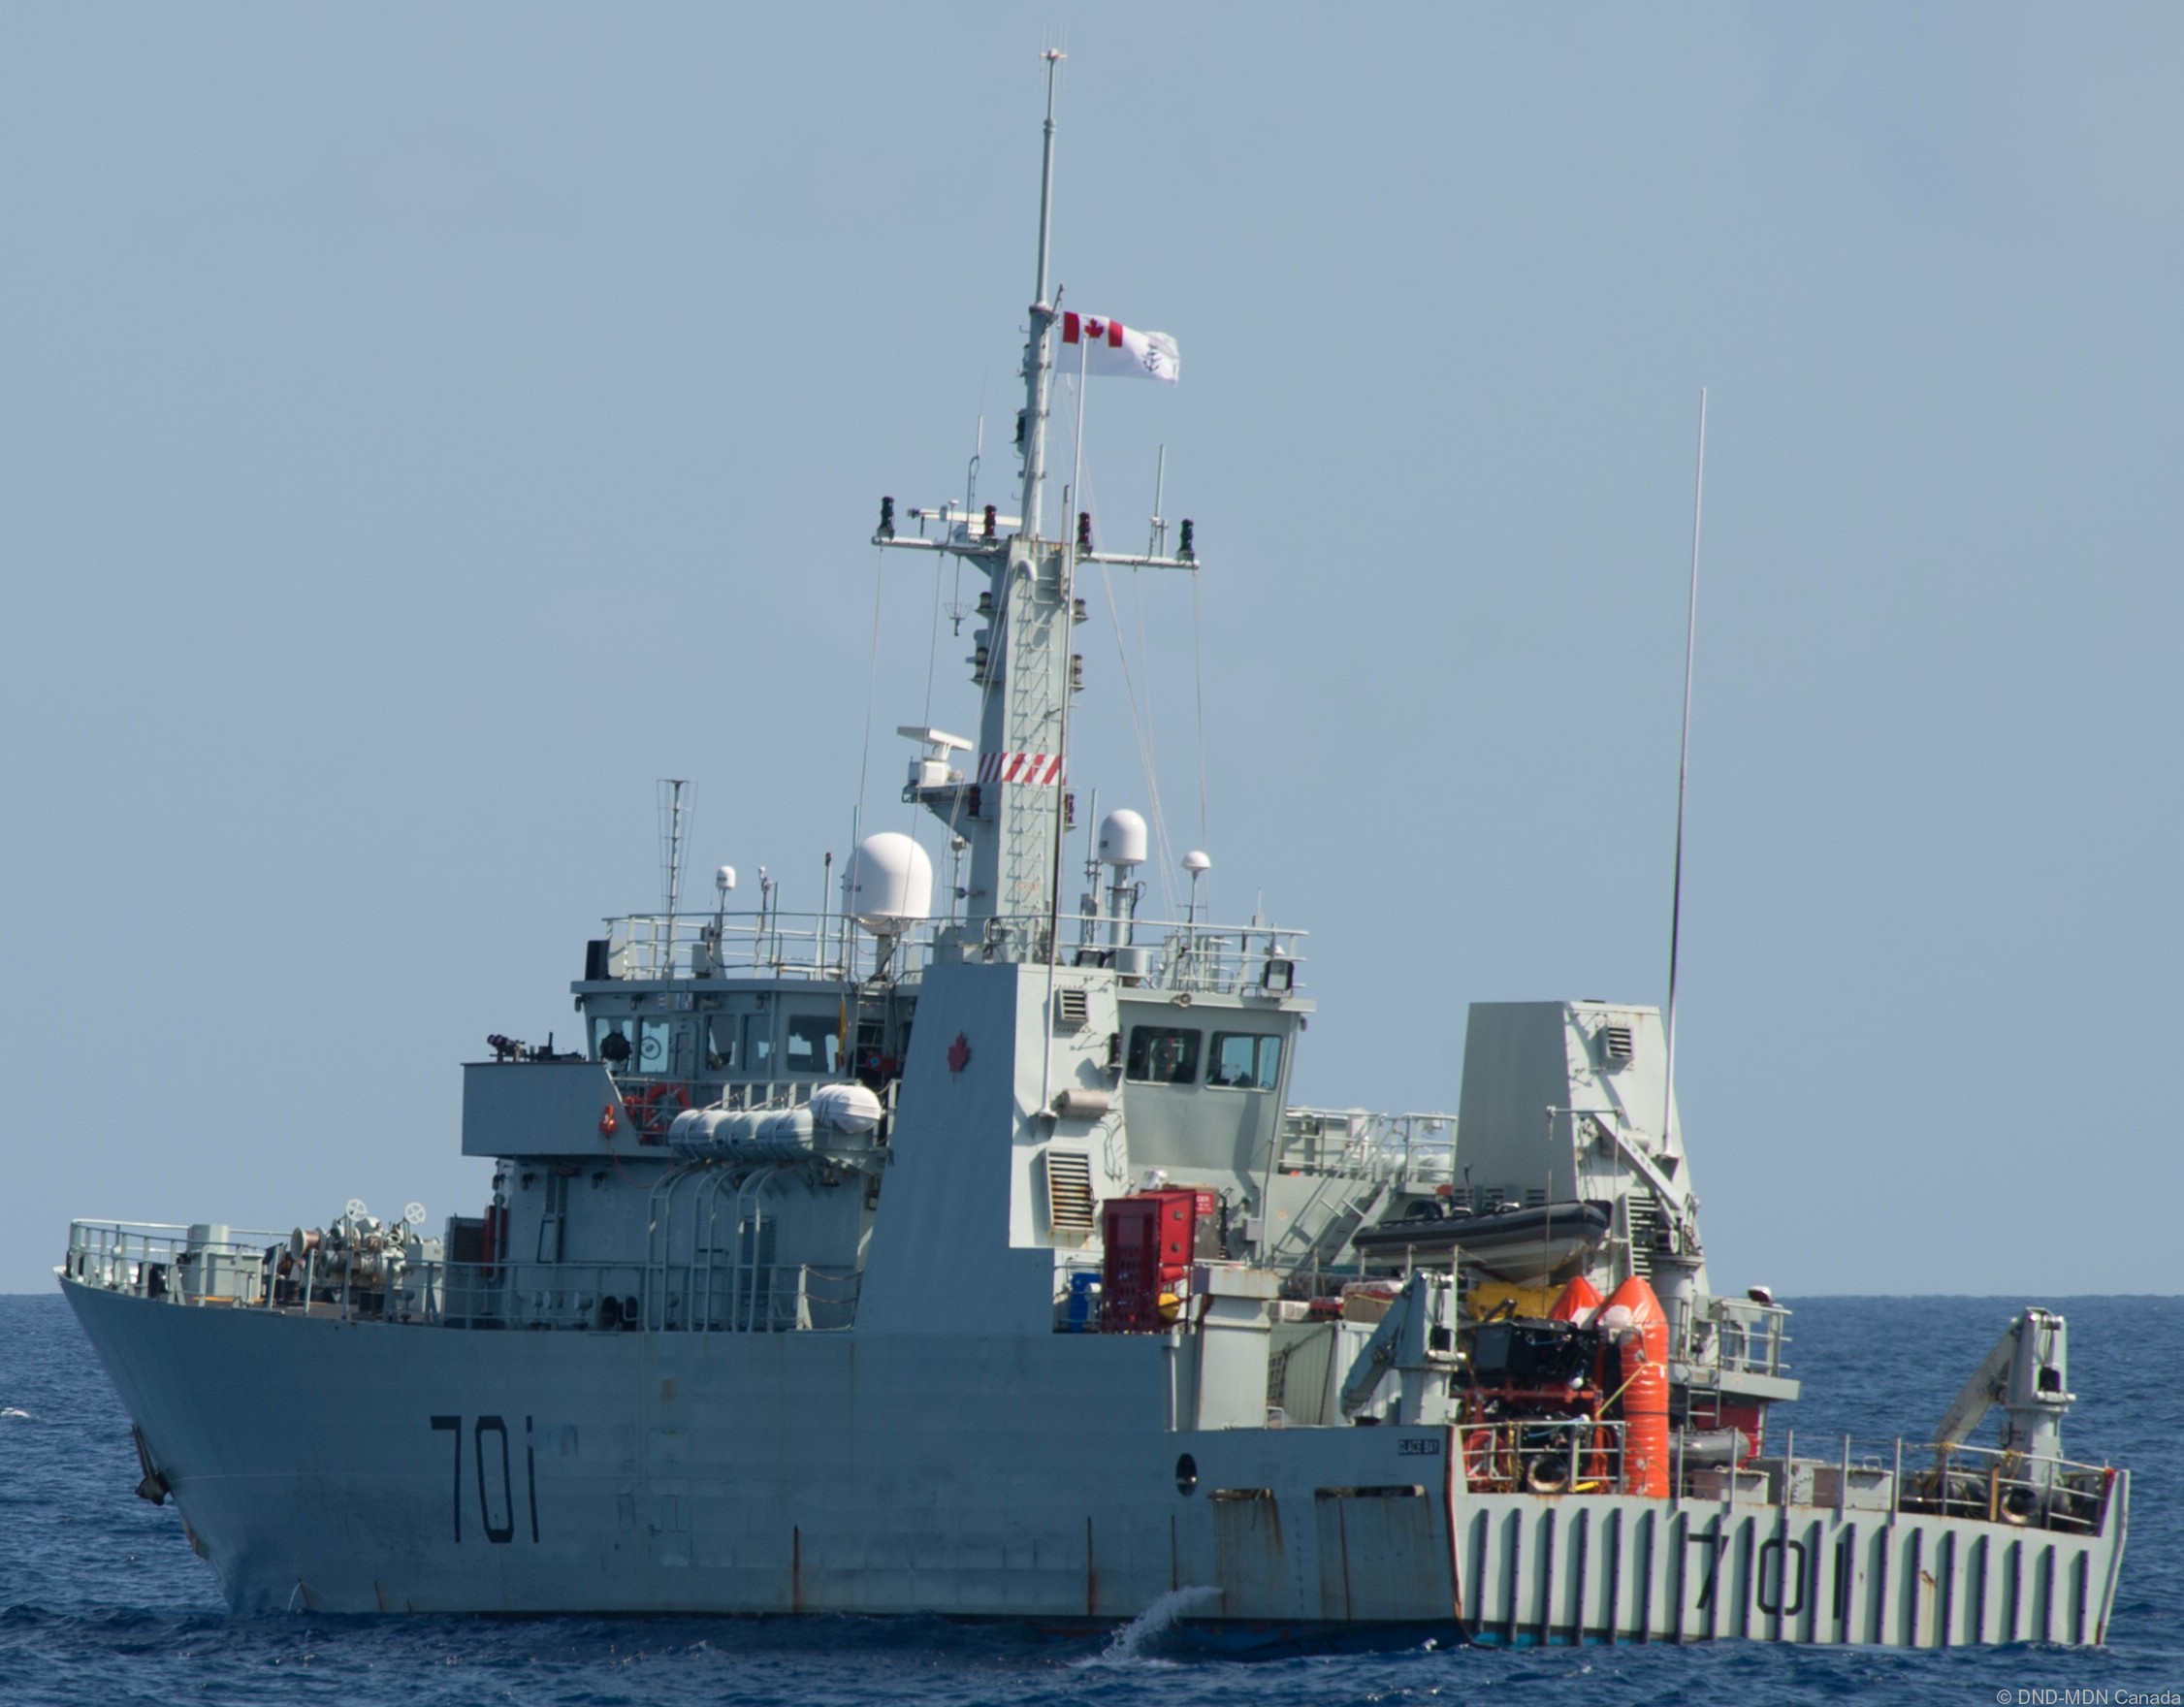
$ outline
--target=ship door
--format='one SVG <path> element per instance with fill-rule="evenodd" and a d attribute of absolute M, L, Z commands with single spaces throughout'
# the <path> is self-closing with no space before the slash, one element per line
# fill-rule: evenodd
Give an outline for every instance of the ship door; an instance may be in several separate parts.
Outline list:
<path fill-rule="evenodd" d="M 1457 1598 L 1447 1539 L 1437 1532 L 1432 1501 L 1425 1485 L 1318 1488 L 1315 1498 L 1322 1617 L 1332 1620 L 1377 1618 L 1428 1621 L 1454 1618 Z"/>
<path fill-rule="evenodd" d="M 565 1221 L 569 1177 L 558 1172 L 549 1172 L 545 1180 L 543 1210 L 538 1233 L 537 1261 L 541 1263 L 559 1263 L 562 1259 L 562 1233 Z"/>
<path fill-rule="evenodd" d="M 1217 1489 L 1209 1495 L 1214 1545 L 1215 1584 L 1222 1593 L 1222 1615 L 1233 1618 L 1274 1619 L 1296 1616 L 1299 1598 L 1295 1565 L 1285 1550 L 1278 1503 L 1271 1489 Z"/>

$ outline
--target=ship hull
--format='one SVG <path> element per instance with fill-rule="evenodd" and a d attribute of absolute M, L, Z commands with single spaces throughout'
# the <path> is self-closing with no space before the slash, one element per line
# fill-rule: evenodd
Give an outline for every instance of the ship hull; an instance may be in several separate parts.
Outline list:
<path fill-rule="evenodd" d="M 1108 1624 L 1162 1605 L 1227 1643 L 1310 1646 L 1360 1638 L 1563 1642 L 1724 1638 L 1900 1643 L 2102 1640 L 2120 1553 L 2128 1484 L 2119 1480 L 2098 1533 L 2054 1533 L 1925 1515 L 1619 1498 L 1470 1494 L 1456 1485 L 1451 1432 L 1438 1428 L 1172 1430 L 1178 1360 L 1160 1337 L 484 1332 L 350 1322 L 244 1308 L 190 1308 L 63 1282 L 202 1553 L 236 1611 L 949 1615 Z"/>
<path fill-rule="evenodd" d="M 1331 1499 L 1391 1507 L 1392 1516 L 1350 1517 L 1350 1607 L 1337 1621 L 1457 1627 L 1443 1429 L 1170 1432 L 1172 1356 L 1158 1337 L 479 1332 L 361 1324 L 246 1309 L 184 1308 L 70 1284 L 64 1286 L 232 1607 L 374 1612 L 902 1613 L 1122 1621 L 1184 1587 L 1220 1588 L 1192 1613 L 1281 1625 L 1322 1617 L 1320 1537 L 1309 1533 L 1316 1491 L 1404 1486 L 1413 1494 Z M 1197 1472 L 1187 1494 L 1177 1484 L 1185 1454 Z"/>

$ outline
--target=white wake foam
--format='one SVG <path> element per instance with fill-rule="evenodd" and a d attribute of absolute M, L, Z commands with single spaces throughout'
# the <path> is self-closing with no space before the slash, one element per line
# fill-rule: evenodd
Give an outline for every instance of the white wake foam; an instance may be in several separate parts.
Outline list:
<path fill-rule="evenodd" d="M 1105 1651 L 1090 1663 L 1112 1663 L 1145 1659 L 1149 1644 L 1172 1630 L 1181 1619 L 1194 1611 L 1217 1606 L 1222 1591 L 1211 1586 L 1186 1585 L 1160 1595 L 1134 1619 L 1117 1630 Z"/>

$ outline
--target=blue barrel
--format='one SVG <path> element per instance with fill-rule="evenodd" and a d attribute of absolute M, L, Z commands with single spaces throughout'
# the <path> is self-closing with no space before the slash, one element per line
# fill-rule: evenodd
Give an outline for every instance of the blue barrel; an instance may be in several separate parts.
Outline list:
<path fill-rule="evenodd" d="M 1071 1273 L 1065 1312 L 1065 1331 L 1073 1333 L 1097 1332 L 1099 1324 L 1102 1278 L 1097 1272 L 1082 1271 Z"/>

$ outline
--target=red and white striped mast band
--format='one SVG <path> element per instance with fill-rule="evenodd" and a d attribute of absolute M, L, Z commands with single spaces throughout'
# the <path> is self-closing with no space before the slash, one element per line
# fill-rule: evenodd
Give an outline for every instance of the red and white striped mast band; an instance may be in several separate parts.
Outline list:
<path fill-rule="evenodd" d="M 982 753 L 979 761 L 979 780 L 981 784 L 1012 783 L 1039 786 L 1048 786 L 1061 783 L 1063 774 L 1063 761 L 1060 754 L 1017 753 Z"/>

